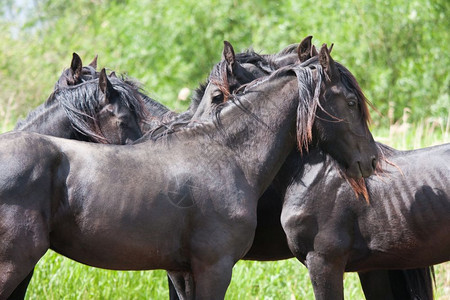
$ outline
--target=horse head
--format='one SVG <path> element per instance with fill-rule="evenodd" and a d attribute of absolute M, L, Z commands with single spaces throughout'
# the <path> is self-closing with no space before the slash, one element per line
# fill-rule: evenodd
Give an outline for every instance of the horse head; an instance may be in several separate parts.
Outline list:
<path fill-rule="evenodd" d="M 243 85 L 266 75 L 269 74 L 258 65 L 264 61 L 265 61 L 263 57 L 253 52 L 247 52 L 236 55 L 232 46 L 228 41 L 224 41 L 224 47 L 222 55 L 222 61 L 215 65 L 208 78 L 207 82 L 213 81 L 214 85 L 206 85 L 204 89 L 201 92 L 201 98 L 206 91 L 207 88 L 212 88 L 214 91 L 207 90 L 212 96 L 211 101 L 201 101 L 196 108 L 192 118 L 194 120 L 210 119 L 210 116 L 214 109 L 214 107 L 223 103 L 228 99 L 228 96 Z"/>
<path fill-rule="evenodd" d="M 147 113 L 142 105 L 138 104 L 142 99 L 142 94 L 133 82 L 119 78 L 112 71 L 108 78 L 104 69 L 100 72 L 97 71 L 97 55 L 89 65 L 83 66 L 81 58 L 78 54 L 73 53 L 70 68 L 63 71 L 55 86 L 54 94 L 62 97 L 55 97 L 62 102 L 73 128 L 78 132 L 73 135 L 76 139 L 112 144 L 124 144 L 137 139 L 142 135 L 141 129 L 136 127 L 136 124 L 141 124 L 146 122 Z M 89 82 L 96 82 L 101 93 L 88 92 L 93 85 Z M 78 94 L 75 98 L 71 94 Z M 98 99 L 94 99 L 94 93 Z"/>
<path fill-rule="evenodd" d="M 320 95 L 316 107 L 313 112 L 314 116 L 309 117 L 308 122 L 313 122 L 312 130 L 305 134 L 306 138 L 302 148 L 308 149 L 308 143 L 312 142 L 331 155 L 343 168 L 348 177 L 356 179 L 369 176 L 373 174 L 377 165 L 378 155 L 377 147 L 368 127 L 370 120 L 368 108 L 368 101 L 361 90 L 354 76 L 342 65 L 334 61 L 330 54 L 330 49 L 324 44 L 316 57 L 319 64 L 312 62 L 309 66 L 317 69 L 317 74 L 320 81 Z"/>
<path fill-rule="evenodd" d="M 130 109 L 129 102 L 125 100 L 125 92 L 130 91 L 127 89 L 123 89 L 123 85 L 117 77 L 110 79 L 117 83 L 116 88 L 113 85 L 106 74 L 103 68 L 98 79 L 100 89 L 103 95 L 100 104 L 101 108 L 97 114 L 98 126 L 100 131 L 108 143 L 115 144 L 123 144 L 131 142 L 141 137 L 142 133 L 138 123 L 138 119 L 135 109 L 139 109 L 142 107 L 135 107 L 134 109 Z"/>
<path fill-rule="evenodd" d="M 357 179 L 370 176 L 374 173 L 378 158 L 377 148 L 368 127 L 368 123 L 370 119 L 366 99 L 353 75 L 342 65 L 334 62 L 326 45 L 321 48 L 319 53 L 311 42 L 311 35 L 302 41 L 298 46 L 295 59 L 289 58 L 286 68 L 292 68 L 295 61 L 297 67 L 307 67 L 313 69 L 316 79 L 316 90 L 308 92 L 314 94 L 315 104 L 300 101 L 298 118 L 298 138 L 300 152 L 307 151 L 310 144 L 316 145 L 329 154 L 340 164 L 349 178 Z M 212 71 L 210 82 L 204 92 L 206 96 L 200 104 L 192 120 L 210 119 L 217 109 L 226 101 L 230 94 L 237 90 L 243 85 L 248 84 L 247 80 L 242 80 L 243 76 L 235 76 L 236 73 L 229 70 L 239 70 L 238 67 L 243 68 L 242 64 L 238 64 L 233 57 L 234 53 L 230 44 L 226 42 L 224 49 L 225 65 L 230 66 L 230 62 L 234 63 L 233 68 L 227 67 L 228 73 L 220 72 L 220 67 Z"/>

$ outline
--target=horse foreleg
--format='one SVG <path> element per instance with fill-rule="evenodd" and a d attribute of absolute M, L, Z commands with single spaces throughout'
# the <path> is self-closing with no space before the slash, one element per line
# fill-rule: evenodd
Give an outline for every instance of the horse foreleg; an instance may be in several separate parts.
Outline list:
<path fill-rule="evenodd" d="M 12 207 L 12 209 L 3 209 L 0 213 L 0 220 L 5 221 L 0 223 L 0 299 L 6 299 L 10 296 L 17 299 L 23 298 L 32 275 L 33 268 L 49 247 L 48 230 L 44 220 L 40 214 L 29 210 Z"/>
<path fill-rule="evenodd" d="M 28 286 L 32 278 L 34 270 L 34 267 L 33 269 L 25 278 L 16 288 L 13 292 L 9 297 L 8 299 L 11 300 L 16 300 L 24 299 L 25 297 Z"/>
<path fill-rule="evenodd" d="M 168 272 L 169 294 L 170 300 L 178 300 L 193 299 L 194 295 L 194 282 L 191 273 L 187 272 L 175 272 L 172 271 Z"/>
<path fill-rule="evenodd" d="M 340 299 L 344 299 L 343 284 L 343 279 L 345 264 L 345 259 L 342 257 L 336 257 L 330 258 L 316 252 L 309 252 L 306 257 L 306 264 L 308 269 L 316 300 Z"/>
<path fill-rule="evenodd" d="M 226 292 L 231 280 L 232 270 L 235 261 L 228 257 L 223 257 L 213 264 L 207 264 L 199 260 L 195 259 L 191 262 L 195 286 L 195 299 L 224 299 Z"/>
<path fill-rule="evenodd" d="M 22 251 L 17 250 L 21 253 L 17 255 L 12 255 L 7 258 L 3 257 L 0 262 L 0 299 L 23 299 L 26 293 L 27 288 L 33 272 L 33 268 L 45 251 L 38 257 L 27 257 L 27 252 L 22 255 Z"/>

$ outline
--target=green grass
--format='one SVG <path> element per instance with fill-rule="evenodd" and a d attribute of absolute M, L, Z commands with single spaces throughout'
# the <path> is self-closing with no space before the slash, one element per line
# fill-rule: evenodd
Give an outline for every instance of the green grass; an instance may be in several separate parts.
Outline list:
<path fill-rule="evenodd" d="M 112 271 L 89 267 L 72 261 L 53 252 L 49 251 L 38 264 L 27 294 L 27 299 L 151 299 L 168 299 L 167 279 L 165 271 L 158 270 L 152 271 Z M 232 280 L 225 299 L 314 299 L 312 288 L 306 268 L 294 259 L 275 262 L 263 262 L 241 261 L 234 267 Z M 450 263 L 446 263 L 436 266 L 436 299 L 444 300 L 450 291 Z M 357 273 L 347 273 L 344 282 L 346 299 L 364 299 Z"/>

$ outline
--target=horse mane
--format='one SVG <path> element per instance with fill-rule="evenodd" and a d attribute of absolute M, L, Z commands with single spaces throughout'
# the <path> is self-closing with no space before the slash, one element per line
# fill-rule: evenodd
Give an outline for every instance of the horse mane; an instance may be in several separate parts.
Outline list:
<path fill-rule="evenodd" d="M 195 111 L 199 105 L 202 99 L 205 92 L 207 86 L 210 82 L 212 77 L 217 79 L 213 83 L 218 86 L 224 94 L 225 96 L 229 96 L 230 93 L 228 85 L 222 83 L 228 83 L 228 78 L 226 70 L 226 64 L 223 60 L 214 66 L 208 78 L 195 89 L 191 98 L 191 103 L 189 109 L 191 111 Z M 252 64 L 264 70 L 261 66 L 268 66 L 269 64 L 265 56 L 261 55 L 256 52 L 251 48 L 249 48 L 235 55 L 235 59 L 237 63 L 242 64 L 249 63 L 247 64 Z"/>
<path fill-rule="evenodd" d="M 18 120 L 13 130 L 17 130 L 26 125 L 31 120 L 35 118 L 41 114 L 41 112 L 48 108 L 46 107 L 54 102 L 59 100 L 55 95 L 55 91 L 65 89 L 71 86 L 78 85 L 79 83 L 73 81 L 72 70 L 70 68 L 63 70 L 63 71 L 58 80 L 55 84 L 54 90 L 43 104 L 40 105 L 35 109 L 29 112 L 25 119 Z M 82 67 L 81 78 L 77 79 L 82 83 L 95 79 L 99 77 L 99 73 L 93 67 L 88 65 Z"/>
<path fill-rule="evenodd" d="M 257 79 L 250 83 L 244 85 L 240 88 L 232 93 L 229 92 L 228 77 L 227 71 L 226 69 L 227 65 L 226 61 L 222 61 L 215 65 L 209 76 L 207 81 L 198 88 L 198 95 L 203 97 L 207 84 L 212 83 L 216 85 L 225 95 L 229 101 L 225 101 L 222 103 L 214 106 L 213 111 L 213 117 L 211 121 L 197 121 L 188 119 L 178 118 L 168 123 L 162 124 L 150 132 L 146 133 L 143 137 L 133 143 L 139 143 L 145 140 L 151 139 L 155 141 L 163 138 L 167 138 L 175 133 L 183 132 L 193 132 L 199 130 L 204 130 L 212 126 L 221 132 L 225 132 L 220 118 L 220 114 L 223 109 L 230 106 L 236 106 L 240 109 L 252 115 L 255 119 L 260 120 L 257 116 L 248 111 L 240 102 L 238 91 L 242 91 L 244 87 L 251 87 L 267 80 L 268 76 Z M 270 75 L 281 76 L 286 70 L 280 70 L 277 72 Z"/>
<path fill-rule="evenodd" d="M 97 120 L 97 115 L 101 108 L 104 97 L 103 93 L 99 89 L 98 79 L 94 79 L 77 85 L 57 89 L 52 93 L 47 101 L 58 101 L 65 112 L 72 125 L 75 130 L 99 143 L 106 143 L 106 139 L 101 132 Z M 125 82 L 116 78 L 109 78 L 114 88 L 118 93 L 120 100 L 129 110 L 134 112 L 139 120 L 145 120 L 148 114 L 141 96 L 136 85 L 130 82 Z"/>
<path fill-rule="evenodd" d="M 244 94 L 250 89 L 260 85 L 270 80 L 290 74 L 294 73 L 296 75 L 298 82 L 299 104 L 297 108 L 297 119 L 296 124 L 297 140 L 297 144 L 301 154 L 303 149 L 307 150 L 312 138 L 312 129 L 316 110 L 319 105 L 319 100 L 321 81 L 322 76 L 319 76 L 316 83 L 313 74 L 313 70 L 308 67 L 304 67 L 300 65 L 294 66 L 287 66 L 274 71 L 268 76 L 262 77 L 242 86 L 231 94 L 227 91 L 227 95 L 231 103 L 248 113 L 252 115 L 255 119 L 260 120 L 257 116 L 247 110 L 240 102 L 239 95 Z M 218 66 L 215 72 L 212 72 L 211 81 L 216 82 L 221 91 L 227 89 L 227 85 L 222 83 L 226 82 L 226 73 Z M 226 102 L 213 106 L 213 119 L 216 127 L 221 128 L 220 111 L 226 107 Z M 318 66 L 320 73 L 322 68 Z M 264 124 L 269 128 L 270 124 Z"/>

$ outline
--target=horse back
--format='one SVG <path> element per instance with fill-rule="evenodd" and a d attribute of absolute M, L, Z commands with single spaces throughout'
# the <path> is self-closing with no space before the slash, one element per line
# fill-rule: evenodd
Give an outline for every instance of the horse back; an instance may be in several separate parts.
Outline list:
<path fill-rule="evenodd" d="M 383 263 L 388 260 L 399 268 L 415 266 L 416 267 L 432 265 L 449 259 L 450 247 L 449 233 L 450 228 L 450 177 L 450 143 L 438 146 L 409 151 L 400 151 L 390 158 L 383 173 L 378 176 L 373 176 L 366 181 L 370 197 L 370 204 L 360 204 L 355 211 L 358 216 L 357 237 L 355 244 L 365 245 L 367 251 L 374 254 L 371 259 L 373 264 Z M 408 260 L 398 259 L 406 256 Z"/>

